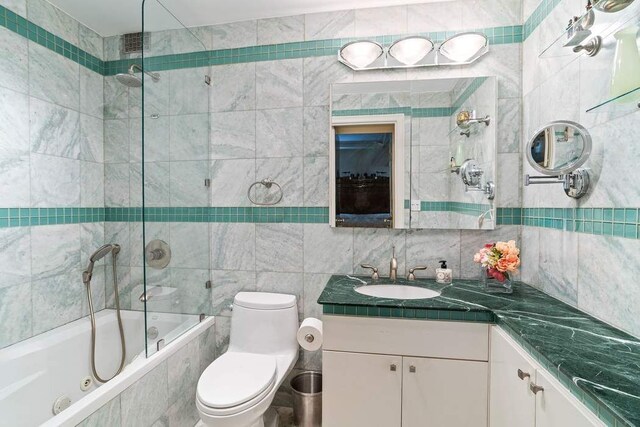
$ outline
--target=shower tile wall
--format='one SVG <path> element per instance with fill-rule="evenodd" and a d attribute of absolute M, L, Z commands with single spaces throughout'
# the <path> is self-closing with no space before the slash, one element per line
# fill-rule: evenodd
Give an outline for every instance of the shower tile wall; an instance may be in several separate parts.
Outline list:
<path fill-rule="evenodd" d="M 586 164 L 591 175 L 593 189 L 589 194 L 578 201 L 566 197 L 560 186 L 536 186 L 524 187 L 523 208 L 551 207 L 556 208 L 598 208 L 587 212 L 602 221 L 602 208 L 626 208 L 633 222 L 637 220 L 637 209 L 640 205 L 640 191 L 638 186 L 633 184 L 640 176 L 640 172 L 632 160 L 640 158 L 640 147 L 637 143 L 640 136 L 638 110 L 627 113 L 604 111 L 585 113 L 587 109 L 607 99 L 615 46 L 613 37 L 606 39 L 602 49 L 596 57 L 570 55 L 557 58 L 539 58 L 539 54 L 563 29 L 568 17 L 581 14 L 585 3 L 580 0 L 562 0 L 523 43 L 523 142 L 532 136 L 535 130 L 551 120 L 565 119 L 579 122 L 587 128 L 593 139 L 593 148 L 590 160 Z M 522 278 L 554 296 L 621 328 L 636 336 L 640 336 L 640 320 L 636 314 L 640 291 L 637 285 L 637 274 L 640 270 L 640 243 L 635 230 L 626 237 L 604 236 L 606 228 L 584 233 L 524 226 L 522 231 L 523 245 Z M 533 13 L 538 3 L 525 1 L 525 20 Z M 524 158 L 525 173 L 536 174 Z"/>
<path fill-rule="evenodd" d="M 0 28 L 0 208 L 52 208 L 104 207 L 102 76 L 68 59 L 5 28 Z M 0 348 L 77 319 L 87 314 L 85 289 L 81 281 L 81 274 L 91 250 L 103 244 L 103 223 L 93 223 L 0 228 Z M 43 0 L 1 0 L 0 4 L 73 43 L 95 56 L 102 58 L 102 38 Z M 93 287 L 96 307 L 104 307 L 104 268 L 100 264 L 94 276 Z"/>

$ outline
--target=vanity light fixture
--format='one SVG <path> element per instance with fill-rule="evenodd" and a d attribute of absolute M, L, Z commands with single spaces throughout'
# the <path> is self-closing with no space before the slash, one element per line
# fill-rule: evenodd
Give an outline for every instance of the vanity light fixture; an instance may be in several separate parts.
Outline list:
<path fill-rule="evenodd" d="M 428 38 L 420 36 L 411 36 L 398 40 L 391 45 L 388 50 L 389 55 L 405 65 L 414 65 L 420 61 L 434 49 L 434 43 Z"/>
<path fill-rule="evenodd" d="M 488 38 L 483 34 L 475 32 L 465 32 L 453 36 L 446 40 L 438 46 L 430 38 L 420 35 L 408 36 L 395 41 L 387 48 L 374 41 L 368 40 L 358 40 L 347 43 L 341 47 L 338 53 L 338 61 L 356 71 L 404 68 L 463 65 L 470 64 L 488 52 Z M 444 56 L 444 60 L 440 59 L 440 55 Z"/>
<path fill-rule="evenodd" d="M 373 41 L 362 40 L 346 43 L 339 51 L 339 60 L 354 69 L 362 69 L 370 65 L 380 57 L 384 53 L 384 49 L 380 44 Z"/>
<path fill-rule="evenodd" d="M 456 34 L 443 42 L 438 49 L 438 52 L 450 60 L 459 63 L 467 63 L 488 47 L 488 40 L 485 35 L 477 32 L 466 32 L 464 33 Z"/>

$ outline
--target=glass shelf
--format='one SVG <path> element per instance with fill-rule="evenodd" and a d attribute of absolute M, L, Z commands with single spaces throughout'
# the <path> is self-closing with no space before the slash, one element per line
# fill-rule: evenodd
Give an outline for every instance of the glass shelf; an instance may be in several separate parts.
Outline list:
<path fill-rule="evenodd" d="M 621 11 L 614 13 L 607 13 L 592 9 L 594 16 L 593 25 L 585 31 L 578 28 L 567 28 L 550 44 L 538 54 L 540 58 L 550 58 L 575 55 L 574 56 L 582 55 L 585 51 L 576 52 L 572 51 L 574 47 L 586 43 L 594 37 L 599 36 L 603 39 L 602 43 L 605 44 L 605 39 L 621 29 L 629 25 L 640 25 L 640 1 L 634 1 L 631 5 Z M 584 22 L 587 16 L 591 12 L 586 12 L 576 21 L 579 23 Z M 571 17 L 567 16 L 567 20 Z M 572 27 L 576 27 L 575 23 Z M 572 33 L 571 37 L 568 36 Z"/>
<path fill-rule="evenodd" d="M 490 118 L 488 116 L 483 118 L 471 119 L 473 120 L 468 127 L 464 128 L 457 126 L 449 131 L 448 136 L 454 133 L 458 133 L 461 136 L 468 136 L 477 134 L 478 130 L 489 126 L 490 122 L 489 123 Z"/>
<path fill-rule="evenodd" d="M 587 113 L 610 112 L 626 112 L 636 110 L 640 110 L 640 87 L 639 87 L 616 97 L 604 100 L 596 105 L 586 110 Z"/>

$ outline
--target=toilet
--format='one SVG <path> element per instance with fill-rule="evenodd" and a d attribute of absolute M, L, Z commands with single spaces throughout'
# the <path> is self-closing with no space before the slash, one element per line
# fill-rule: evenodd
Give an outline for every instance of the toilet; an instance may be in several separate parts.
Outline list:
<path fill-rule="evenodd" d="M 298 313 L 296 297 L 292 295 L 257 292 L 240 292 L 235 296 L 231 321 L 230 342 L 227 352 L 211 363 L 202 374 L 197 384 L 196 405 L 203 424 L 210 427 L 260 427 L 269 426 L 273 423 L 272 416 L 265 416 L 277 390 L 293 367 L 298 357 L 298 347 L 296 336 L 298 325 Z"/>

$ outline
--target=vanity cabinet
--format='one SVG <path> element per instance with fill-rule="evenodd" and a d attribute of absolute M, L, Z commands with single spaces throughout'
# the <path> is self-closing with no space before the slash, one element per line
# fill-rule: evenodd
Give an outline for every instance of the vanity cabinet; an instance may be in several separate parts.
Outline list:
<path fill-rule="evenodd" d="M 488 354 L 488 325 L 457 322 L 423 321 L 335 316 L 324 316 L 323 387 L 323 426 L 383 426 L 387 427 L 472 426 L 487 426 Z"/>
<path fill-rule="evenodd" d="M 561 384 L 526 354 L 524 350 L 503 331 L 497 327 L 492 327 L 491 335 L 490 390 L 490 427 L 546 427 L 569 426 L 575 427 L 590 426 L 603 426 L 604 424 L 599 420 Z"/>

